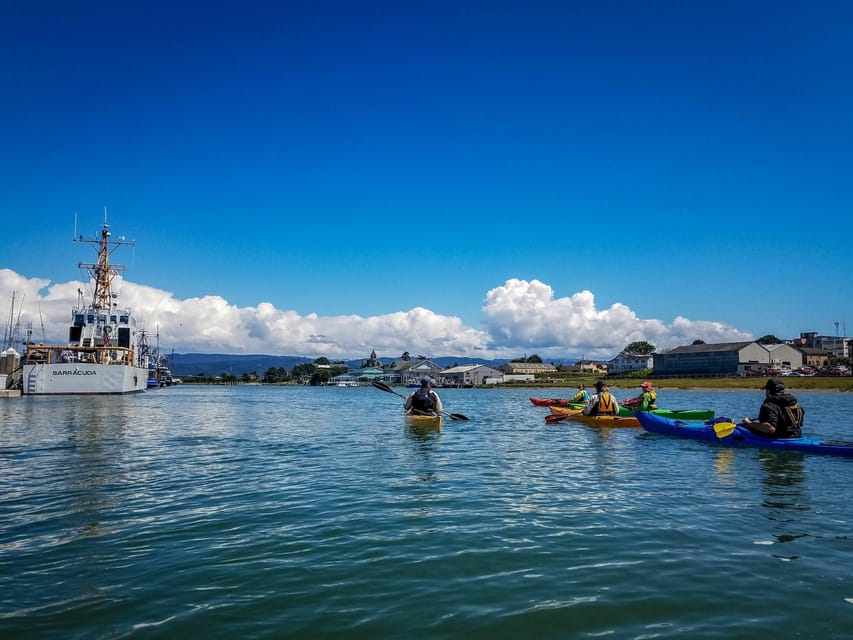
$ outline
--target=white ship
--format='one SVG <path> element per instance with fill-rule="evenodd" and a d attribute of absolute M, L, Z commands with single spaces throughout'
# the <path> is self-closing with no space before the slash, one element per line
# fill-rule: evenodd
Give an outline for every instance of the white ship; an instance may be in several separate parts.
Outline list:
<path fill-rule="evenodd" d="M 84 239 L 82 235 L 74 241 L 89 243 L 97 250 L 97 263 L 78 263 L 81 269 L 85 268 L 94 282 L 94 292 L 90 304 L 85 305 L 82 291 L 78 291 L 78 301 L 72 313 L 68 344 L 59 346 L 35 345 L 28 336 L 22 367 L 23 395 L 94 394 L 121 394 L 146 390 L 148 376 L 148 365 L 138 343 L 141 335 L 130 309 L 120 309 L 111 288 L 112 279 L 126 267 L 110 264 L 110 255 L 121 245 L 134 245 L 133 241 L 112 240 L 108 225 L 104 222 L 99 239 Z"/>

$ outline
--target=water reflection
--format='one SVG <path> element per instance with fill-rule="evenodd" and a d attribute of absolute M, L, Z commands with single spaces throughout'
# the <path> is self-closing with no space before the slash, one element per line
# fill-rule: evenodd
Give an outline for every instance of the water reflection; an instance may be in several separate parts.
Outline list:
<path fill-rule="evenodd" d="M 735 450 L 728 448 L 721 448 L 716 451 L 715 463 L 714 466 L 718 482 L 722 485 L 727 486 L 733 486 L 737 483 L 733 470 L 733 466 L 735 458 Z"/>
<path fill-rule="evenodd" d="M 103 525 L 104 512 L 117 506 L 115 498 L 111 495 L 110 488 L 119 485 L 122 480 L 122 468 L 123 450 L 126 446 L 125 440 L 126 420 L 121 399 L 97 398 L 86 402 L 70 401 L 64 407 L 63 421 L 68 440 L 72 445 L 67 459 L 66 476 L 69 517 L 76 522 L 77 537 L 96 537 L 106 532 Z"/>
<path fill-rule="evenodd" d="M 762 482 L 765 493 L 764 506 L 772 510 L 775 515 L 769 516 L 771 520 L 791 521 L 791 516 L 786 514 L 791 511 L 808 511 L 809 507 L 805 500 L 805 496 L 802 491 L 802 485 L 805 479 L 804 454 L 795 452 L 780 453 L 769 451 L 760 453 L 760 461 L 764 471 Z"/>
<path fill-rule="evenodd" d="M 415 456 L 421 464 L 431 463 L 431 458 L 437 443 L 441 437 L 441 432 L 433 429 L 427 429 L 413 425 L 407 423 L 406 428 L 406 439 L 412 443 Z M 419 482 L 424 482 L 431 483 L 438 481 L 438 476 L 435 471 L 431 469 L 419 468 L 415 479 Z"/>
<path fill-rule="evenodd" d="M 597 477 L 601 479 L 612 478 L 618 475 L 622 455 L 614 439 L 617 432 L 623 432 L 621 428 L 602 427 L 590 425 L 582 425 L 578 424 L 576 428 L 583 428 L 591 434 L 591 457 L 592 466 Z"/>
<path fill-rule="evenodd" d="M 787 543 L 808 536 L 807 532 L 802 531 L 802 519 L 798 516 L 798 512 L 805 512 L 811 509 L 803 489 L 803 485 L 806 479 L 804 464 L 804 454 L 793 452 L 760 451 L 759 458 L 763 470 L 762 487 L 764 494 L 762 505 L 765 517 L 773 524 L 773 536 L 777 544 Z M 796 560 L 799 556 L 785 556 L 774 554 L 775 557 L 785 560 Z"/>

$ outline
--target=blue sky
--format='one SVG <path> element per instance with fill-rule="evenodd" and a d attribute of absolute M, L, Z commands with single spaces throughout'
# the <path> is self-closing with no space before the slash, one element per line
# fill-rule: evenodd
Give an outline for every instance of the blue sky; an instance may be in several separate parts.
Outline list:
<path fill-rule="evenodd" d="M 24 291 L 30 322 L 38 299 L 48 334 L 62 337 L 85 248 L 70 242 L 78 212 L 78 232 L 96 233 L 106 205 L 113 230 L 137 241 L 136 249 L 114 256 L 127 266 L 125 291 L 145 323 L 178 350 L 361 356 L 375 347 L 381 357 L 407 351 L 435 355 L 611 356 L 634 338 L 662 346 L 809 332 L 853 331 L 850 256 L 853 144 L 850 30 L 853 4 L 842 2 L 487 2 L 412 2 L 75 3 L 25 2 L 5 8 L 0 23 L 0 135 L 0 200 L 6 239 L 0 253 L 0 312 L 8 309 L 8 291 Z"/>

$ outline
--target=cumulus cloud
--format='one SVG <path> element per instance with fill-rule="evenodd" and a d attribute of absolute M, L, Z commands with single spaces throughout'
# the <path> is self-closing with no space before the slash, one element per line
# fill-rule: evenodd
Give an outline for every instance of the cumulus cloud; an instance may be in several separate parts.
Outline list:
<path fill-rule="evenodd" d="M 377 316 L 365 317 L 350 315 L 322 317 L 315 314 L 301 315 L 293 310 L 279 310 L 266 301 L 254 307 L 237 307 L 218 295 L 178 300 L 171 293 L 127 281 L 118 276 L 113 280 L 113 291 L 120 291 L 120 304 L 131 307 L 141 327 L 151 334 L 159 333 L 159 342 L 184 352 L 229 353 L 257 353 L 337 358 L 362 358 L 374 349 L 384 357 L 396 357 L 406 351 L 434 356 L 448 355 L 494 357 L 488 350 L 489 338 L 484 332 L 465 326 L 459 317 L 439 315 L 421 307 Z M 86 292 L 84 300 L 91 299 L 91 284 L 75 281 L 53 284 L 43 279 L 29 279 L 3 268 L 0 272 L 0 290 L 17 291 L 16 308 L 21 309 L 20 323 L 22 338 L 28 324 L 33 327 L 33 340 L 59 344 L 66 340 L 72 305 L 76 303 L 78 289 Z"/>
<path fill-rule="evenodd" d="M 653 344 L 661 350 L 701 339 L 708 343 L 751 340 L 753 336 L 724 323 L 705 321 L 694 321 L 679 316 L 670 325 L 656 319 L 641 319 L 624 304 L 616 303 L 606 309 L 597 309 L 593 292 L 585 290 L 566 297 L 556 298 L 551 287 L 537 280 L 510 279 L 503 285 L 488 291 L 483 305 L 484 325 L 492 340 L 491 347 L 496 350 L 544 354 L 582 353 L 592 358 L 610 357 L 632 341 L 644 340 Z"/>
<path fill-rule="evenodd" d="M 160 343 L 181 352 L 234 353 L 259 353 L 348 359 L 364 357 L 375 349 L 379 357 L 395 357 L 404 352 L 432 356 L 503 358 L 535 353 L 544 358 L 566 360 L 581 354 L 595 358 L 610 358 L 631 341 L 646 340 L 662 349 L 702 339 L 709 343 L 751 339 L 751 335 L 721 323 L 677 317 L 670 325 L 655 319 L 641 319 L 625 305 L 619 303 L 598 311 L 592 291 L 583 291 L 558 299 L 549 286 L 541 282 L 512 279 L 488 292 L 482 306 L 485 331 L 466 326 L 459 317 L 440 315 L 421 307 L 369 317 L 352 315 L 322 316 L 278 309 L 266 301 L 252 307 L 238 307 L 219 296 L 178 299 L 168 292 L 127 281 L 118 276 L 113 283 L 114 291 L 120 291 L 120 303 L 132 307 L 142 327 L 151 334 L 158 333 Z M 16 314 L 22 339 L 28 325 L 32 327 L 33 340 L 60 343 L 66 341 L 71 309 L 78 300 L 78 290 L 84 292 L 84 301 L 91 297 L 92 284 L 76 281 L 52 284 L 46 279 L 24 277 L 8 269 L 0 269 L 0 291 L 17 291 Z"/>

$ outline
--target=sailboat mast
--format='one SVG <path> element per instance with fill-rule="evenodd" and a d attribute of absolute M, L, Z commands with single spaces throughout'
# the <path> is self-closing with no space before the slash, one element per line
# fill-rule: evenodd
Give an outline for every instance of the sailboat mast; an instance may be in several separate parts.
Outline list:
<path fill-rule="evenodd" d="M 17 292 L 12 290 L 11 297 L 11 306 L 8 327 L 4 328 L 4 335 L 3 346 L 4 350 L 12 344 L 12 337 L 14 317 L 14 313 L 15 301 Z"/>

